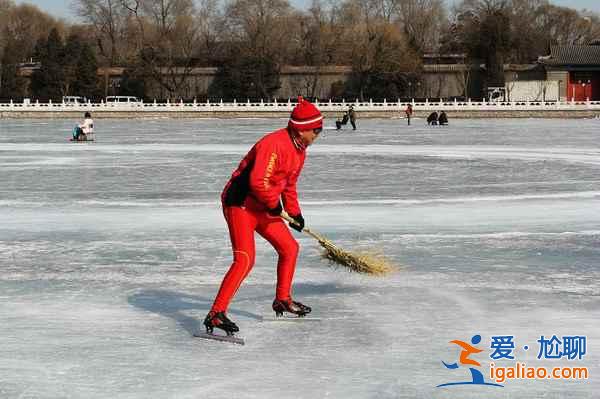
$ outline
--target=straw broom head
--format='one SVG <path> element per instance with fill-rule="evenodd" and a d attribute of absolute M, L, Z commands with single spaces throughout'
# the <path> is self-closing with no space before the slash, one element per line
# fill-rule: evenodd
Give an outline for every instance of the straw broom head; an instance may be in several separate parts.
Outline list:
<path fill-rule="evenodd" d="M 324 257 L 331 261 L 346 267 L 352 271 L 363 274 L 378 275 L 385 275 L 390 273 L 396 269 L 383 255 L 369 252 L 348 252 L 336 246 L 327 239 L 319 240 L 319 244 L 324 248 Z"/>
<path fill-rule="evenodd" d="M 338 264 L 346 267 L 350 270 L 358 273 L 374 275 L 384 275 L 396 270 L 395 266 L 380 254 L 370 253 L 366 252 L 354 253 L 346 251 L 334 245 L 331 241 L 306 227 L 302 231 L 316 239 L 325 250 L 324 257 Z M 295 220 L 286 213 L 282 212 L 281 217 L 291 223 L 295 224 Z"/>

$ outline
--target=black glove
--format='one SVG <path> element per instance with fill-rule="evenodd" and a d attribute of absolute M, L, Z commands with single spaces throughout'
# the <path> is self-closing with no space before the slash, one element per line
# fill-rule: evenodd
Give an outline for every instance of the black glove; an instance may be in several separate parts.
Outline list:
<path fill-rule="evenodd" d="M 298 231 L 298 232 L 302 232 L 303 229 L 305 225 L 305 221 L 301 213 L 298 213 L 300 214 L 294 216 L 290 215 L 290 217 L 294 219 L 296 223 L 289 222 L 290 227 Z"/>
<path fill-rule="evenodd" d="M 280 216 L 283 210 L 281 203 L 282 202 L 278 202 L 277 206 L 274 208 L 270 209 L 267 211 L 269 215 L 274 216 Z"/>

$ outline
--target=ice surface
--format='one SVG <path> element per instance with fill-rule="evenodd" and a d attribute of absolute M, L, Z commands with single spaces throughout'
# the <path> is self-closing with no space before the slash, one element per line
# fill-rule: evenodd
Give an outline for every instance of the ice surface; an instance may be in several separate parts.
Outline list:
<path fill-rule="evenodd" d="M 359 131 L 325 130 L 310 152 L 298 187 L 307 224 L 347 250 L 379 249 L 402 268 L 388 278 L 371 278 L 328 267 L 313 239 L 295 233 L 302 247 L 293 295 L 312 306 L 319 323 L 262 323 L 274 295 L 275 252 L 258 238 L 256 266 L 232 304 L 229 316 L 239 324 L 246 347 L 193 339 L 231 261 L 228 233 L 219 208 L 219 192 L 242 156 L 260 135 L 285 125 L 284 119 L 196 120 L 96 120 L 96 143 L 67 143 L 74 121 L 0 120 L 0 398 L 358 398 L 593 398 L 599 393 L 600 354 L 600 120 L 452 120 L 449 127 L 429 127 L 417 119 L 409 128 L 403 120 L 359 120 Z M 587 335 L 587 355 L 580 361 L 538 360 L 533 352 L 516 351 L 517 361 L 540 366 L 572 365 L 589 367 L 588 381 L 507 381 L 504 388 L 470 387 L 435 388 L 439 384 L 468 379 L 468 370 L 449 371 L 440 363 L 458 361 L 458 351 L 448 342 L 455 339 L 467 341 L 475 334 L 484 336 L 477 359 L 488 366 L 491 335 L 515 335 L 517 342 L 534 346 L 539 336 Z"/>

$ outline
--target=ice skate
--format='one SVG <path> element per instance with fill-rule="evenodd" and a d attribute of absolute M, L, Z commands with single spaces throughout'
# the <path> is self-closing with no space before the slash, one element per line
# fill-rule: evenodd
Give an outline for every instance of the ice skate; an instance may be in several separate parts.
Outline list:
<path fill-rule="evenodd" d="M 301 303 L 290 299 L 286 300 L 281 300 L 275 299 L 273 303 L 272 307 L 275 312 L 277 317 L 282 317 L 285 312 L 293 314 L 299 317 L 303 317 L 311 312 L 311 308 Z"/>
<path fill-rule="evenodd" d="M 218 328 L 226 332 L 227 335 L 230 336 L 239 331 L 238 326 L 225 315 L 225 312 L 220 312 L 210 311 L 206 317 L 203 324 L 206 328 L 206 333 L 213 334 L 214 328 Z"/>

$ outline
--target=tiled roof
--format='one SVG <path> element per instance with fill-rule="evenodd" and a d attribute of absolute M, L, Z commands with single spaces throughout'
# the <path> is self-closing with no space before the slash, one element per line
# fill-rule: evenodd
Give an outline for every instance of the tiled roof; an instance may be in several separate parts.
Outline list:
<path fill-rule="evenodd" d="M 283 65 L 279 71 L 283 74 L 313 74 L 318 73 L 322 75 L 331 74 L 349 74 L 353 71 L 351 66 L 343 66 L 327 65 L 318 67 L 310 66 L 297 66 Z M 199 67 L 185 68 L 181 67 L 169 68 L 163 67 L 161 71 L 164 74 L 175 72 L 177 74 L 202 75 L 212 76 L 218 72 L 218 68 L 214 67 Z M 125 67 L 99 67 L 97 73 L 100 77 L 106 74 L 110 76 L 121 76 L 125 70 Z"/>
<path fill-rule="evenodd" d="M 579 45 L 575 46 L 551 46 L 550 51 L 550 55 L 541 57 L 539 57 L 539 62 L 546 65 L 567 65 L 590 66 L 600 66 L 600 46 Z"/>

